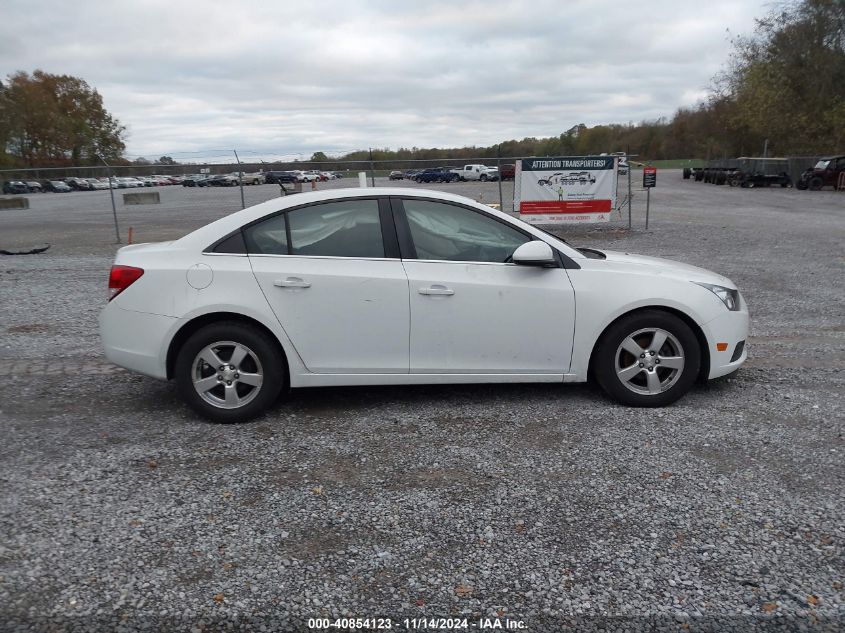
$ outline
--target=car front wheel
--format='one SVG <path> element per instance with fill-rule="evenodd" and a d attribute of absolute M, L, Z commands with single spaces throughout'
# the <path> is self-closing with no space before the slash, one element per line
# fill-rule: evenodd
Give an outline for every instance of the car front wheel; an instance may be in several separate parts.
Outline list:
<path fill-rule="evenodd" d="M 647 310 L 624 317 L 610 327 L 599 342 L 594 358 L 595 375 L 599 383 L 607 394 L 621 403 L 631 406 L 656 407 L 668 405 L 680 398 L 688 391 L 697 378 L 701 362 L 701 352 L 696 336 L 684 321 L 672 314 L 656 310 Z"/>
<path fill-rule="evenodd" d="M 219 322 L 202 327 L 185 342 L 177 356 L 174 372 L 178 392 L 184 401 L 202 416 L 216 422 L 228 423 L 243 422 L 260 415 L 276 400 L 285 382 L 284 360 L 278 345 L 268 334 L 252 326 L 235 322 Z"/>

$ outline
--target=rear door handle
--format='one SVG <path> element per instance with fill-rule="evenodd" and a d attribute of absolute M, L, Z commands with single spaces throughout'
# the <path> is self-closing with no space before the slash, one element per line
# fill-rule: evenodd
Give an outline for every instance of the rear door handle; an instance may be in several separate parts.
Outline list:
<path fill-rule="evenodd" d="M 284 288 L 307 288 L 311 287 L 311 283 L 307 281 L 297 277 L 289 277 L 284 280 L 280 279 L 274 280 L 274 286 Z"/>
<path fill-rule="evenodd" d="M 442 285 L 435 284 L 427 288 L 420 288 L 419 293 L 423 295 L 446 296 L 450 296 L 454 295 L 454 290 Z"/>

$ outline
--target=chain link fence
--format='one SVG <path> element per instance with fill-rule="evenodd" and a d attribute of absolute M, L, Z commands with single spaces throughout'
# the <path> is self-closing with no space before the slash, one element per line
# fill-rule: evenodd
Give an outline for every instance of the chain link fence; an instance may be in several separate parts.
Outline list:
<path fill-rule="evenodd" d="M 124 189 L 121 177 L 146 178 L 155 176 L 172 177 L 177 180 L 200 174 L 207 177 L 233 175 L 239 180 L 225 184 L 248 186 L 262 182 L 265 175 L 293 171 L 325 173 L 330 178 L 351 187 L 359 187 L 359 174 L 364 172 L 368 186 L 409 186 L 424 185 L 464 195 L 513 213 L 514 165 L 523 157 L 464 157 L 459 160 L 453 159 L 357 160 L 300 161 L 197 163 L 68 167 L 50 167 L 0 170 L 0 179 L 4 182 L 44 183 L 75 178 L 109 180 L 115 189 Z M 626 170 L 618 179 L 616 206 L 609 220 L 615 223 L 627 223 L 632 193 L 630 170 Z M 479 187 L 454 186 L 459 184 L 466 185 L 454 171 L 475 164 L 497 169 L 499 177 L 488 175 L 469 182 Z M 301 186 L 306 189 L 312 185 L 306 180 Z M 252 177 L 259 173 L 263 178 Z"/>

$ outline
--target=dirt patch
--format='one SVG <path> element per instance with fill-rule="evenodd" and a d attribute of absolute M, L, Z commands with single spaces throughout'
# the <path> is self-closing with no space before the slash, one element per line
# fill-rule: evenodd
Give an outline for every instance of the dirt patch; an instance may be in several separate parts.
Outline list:
<path fill-rule="evenodd" d="M 51 331 L 53 329 L 51 326 L 44 324 L 25 324 L 21 325 L 8 327 L 6 331 L 11 334 L 24 334 L 43 333 Z"/>

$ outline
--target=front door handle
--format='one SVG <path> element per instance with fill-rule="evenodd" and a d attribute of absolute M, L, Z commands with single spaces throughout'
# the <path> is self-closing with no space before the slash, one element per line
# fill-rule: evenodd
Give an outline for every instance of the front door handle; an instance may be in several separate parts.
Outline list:
<path fill-rule="evenodd" d="M 307 281 L 297 277 L 289 277 L 284 280 L 280 279 L 274 280 L 274 286 L 284 288 L 302 288 L 302 289 L 311 287 L 311 283 Z"/>
<path fill-rule="evenodd" d="M 442 285 L 435 284 L 427 288 L 420 288 L 419 293 L 423 295 L 446 296 L 450 296 L 454 295 L 454 290 Z"/>

